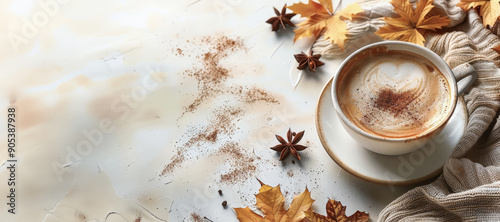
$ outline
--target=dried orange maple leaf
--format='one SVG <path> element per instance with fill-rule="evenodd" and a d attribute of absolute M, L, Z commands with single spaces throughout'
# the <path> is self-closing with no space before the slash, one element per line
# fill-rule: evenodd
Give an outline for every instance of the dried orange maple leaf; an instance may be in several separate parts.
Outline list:
<path fill-rule="evenodd" d="M 395 12 L 400 16 L 395 18 L 387 17 L 384 19 L 387 25 L 380 28 L 375 34 L 376 34 L 385 39 L 406 41 L 418 44 L 423 46 L 425 41 L 424 35 L 429 31 L 435 31 L 436 29 L 440 29 L 448 24 L 452 21 L 445 17 L 437 15 L 433 16 L 426 15 L 434 8 L 433 0 L 420 0 L 417 4 L 415 10 L 413 8 L 409 0 L 392 0 L 391 3 L 393 6 Z"/>
<path fill-rule="evenodd" d="M 330 39 L 332 44 L 337 44 L 343 50 L 347 32 L 348 34 L 346 20 L 352 20 L 354 15 L 364 10 L 356 3 L 351 4 L 333 15 L 334 11 L 331 0 L 318 0 L 319 3 L 312 0 L 309 0 L 308 4 L 300 3 L 294 4 L 288 7 L 291 10 L 295 13 L 307 18 L 306 20 L 298 24 L 298 28 L 294 30 L 295 34 L 294 41 L 305 37 L 309 37 L 313 36 L 317 38 L 322 34 L 324 34 L 324 39 L 326 40 Z"/>
<path fill-rule="evenodd" d="M 282 194 L 279 186 L 273 187 L 266 185 L 259 181 L 262 184 L 258 194 L 255 195 L 257 201 L 256 206 L 264 213 L 264 217 L 254 212 L 249 208 L 234 208 L 237 214 L 238 220 L 242 222 L 298 222 L 303 220 L 305 216 L 304 211 L 309 211 L 314 200 L 310 198 L 310 193 L 306 187 L 304 192 L 294 197 L 294 198 L 288 210 L 285 210 L 284 205 L 285 199 Z"/>
<path fill-rule="evenodd" d="M 480 8 L 479 13 L 481 16 L 483 20 L 483 25 L 492 27 L 500 16 L 500 4 L 498 0 L 492 0 L 494 1 L 486 0 L 461 0 L 461 1 L 457 6 L 461 7 L 465 12 L 471 8 L 475 8 L 479 7 Z"/>
<path fill-rule="evenodd" d="M 311 210 L 304 212 L 306 217 L 304 221 L 317 222 L 364 222 L 369 220 L 369 214 L 364 212 L 356 211 L 353 215 L 349 216 L 349 217 L 345 215 L 345 211 L 346 207 L 341 204 L 341 202 L 329 199 L 326 206 L 327 216 L 325 216 L 315 213 Z"/>

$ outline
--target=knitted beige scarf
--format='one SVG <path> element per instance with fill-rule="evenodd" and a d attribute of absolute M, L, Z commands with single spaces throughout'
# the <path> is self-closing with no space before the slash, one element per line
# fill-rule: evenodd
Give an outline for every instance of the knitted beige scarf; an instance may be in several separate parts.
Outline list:
<path fill-rule="evenodd" d="M 441 14 L 445 14 L 453 21 L 443 34 L 435 34 L 426 38 L 426 46 L 441 56 L 453 68 L 464 63 L 470 63 L 478 72 L 478 77 L 473 86 L 464 96 L 469 114 L 469 121 L 465 132 L 450 158 L 443 167 L 443 173 L 434 182 L 411 190 L 395 200 L 383 209 L 379 216 L 379 221 L 461 221 L 500 221 L 500 119 L 498 113 L 500 106 L 500 58 L 498 53 L 490 49 L 500 44 L 500 38 L 484 27 L 479 17 L 473 9 L 465 12 L 456 5 L 460 0 L 435 0 L 434 4 Z M 385 23 L 381 17 L 395 15 L 389 2 L 371 1 L 361 3 L 365 11 L 362 17 L 348 23 L 349 32 L 345 53 L 349 53 L 376 38 L 372 33 Z M 314 46 L 313 50 L 320 53 L 325 57 L 335 57 L 344 53 L 336 45 L 332 45 L 327 41 L 317 41 Z M 494 33 L 500 33 L 500 28 L 494 27 Z"/>

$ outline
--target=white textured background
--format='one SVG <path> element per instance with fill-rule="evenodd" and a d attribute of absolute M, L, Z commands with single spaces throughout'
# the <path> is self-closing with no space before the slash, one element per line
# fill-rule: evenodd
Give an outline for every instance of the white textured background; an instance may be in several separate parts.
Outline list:
<path fill-rule="evenodd" d="M 316 132 L 314 117 L 318 96 L 324 84 L 333 74 L 342 59 L 330 60 L 314 74 L 307 74 L 294 91 L 287 76 L 294 61 L 293 55 L 305 49 L 306 41 L 293 46 L 291 29 L 276 35 L 265 21 L 274 14 L 271 7 L 281 8 L 287 1 L 202 0 L 196 1 L 148 0 L 127 1 L 123 0 L 38 0 L 5 0 L 0 2 L 0 27 L 3 32 L 0 41 L 0 123 L 6 125 L 7 107 L 14 106 L 17 110 L 18 149 L 17 192 L 16 215 L 7 214 L 8 172 L 6 168 L 7 150 L 0 149 L 0 221 L 133 221 L 140 217 L 144 221 L 192 221 L 192 213 L 218 221 L 237 221 L 232 208 L 223 209 L 221 202 L 226 199 L 230 207 L 252 206 L 255 202 L 254 197 L 260 187 L 257 178 L 272 186 L 280 184 L 288 202 L 307 187 L 316 201 L 312 208 L 324 215 L 327 198 L 333 198 L 345 204 L 349 215 L 356 210 L 367 211 L 374 220 L 382 208 L 410 187 L 392 189 L 388 186 L 372 184 L 353 177 L 338 167 L 323 149 Z M 247 49 L 233 53 L 221 62 L 232 69 L 228 84 L 263 88 L 280 100 L 280 104 L 260 104 L 257 108 L 238 103 L 227 94 L 205 103 L 196 111 L 182 115 L 184 107 L 196 98 L 198 87 L 194 78 L 182 73 L 186 70 L 201 65 L 195 57 L 203 52 L 204 48 L 186 42 L 209 36 L 222 36 L 242 39 Z M 244 109 L 233 136 L 219 138 L 213 145 L 192 150 L 189 158 L 171 174 L 159 176 L 178 149 L 178 144 L 189 138 L 189 129 L 206 126 L 220 103 Z M 235 141 L 258 156 L 256 174 L 238 183 L 222 183 L 219 176 L 227 169 L 224 156 L 211 156 L 224 142 Z M 285 135 L 288 128 L 306 131 L 303 141 L 310 147 L 301 153 L 302 163 L 291 164 L 291 156 L 281 164 L 276 153 L 268 148 L 277 144 L 273 134 Z M 134 93 L 151 76 L 158 78 L 158 84 L 146 90 L 147 94 L 132 105 L 121 111 L 112 110 L 113 104 Z M 100 124 L 113 124 L 109 133 L 103 132 L 98 144 L 87 150 L 78 150 L 79 143 L 90 140 L 82 133 L 99 129 Z M 0 130 L 0 141 L 6 141 L 6 126 Z M 178 47 L 191 56 L 175 56 Z M 221 197 L 216 193 L 219 188 L 225 194 Z"/>

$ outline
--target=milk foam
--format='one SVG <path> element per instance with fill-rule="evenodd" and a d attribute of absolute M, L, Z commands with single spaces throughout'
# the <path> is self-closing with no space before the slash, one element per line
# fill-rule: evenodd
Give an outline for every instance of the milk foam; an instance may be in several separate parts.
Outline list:
<path fill-rule="evenodd" d="M 349 67 L 340 74 L 344 76 L 340 81 L 337 92 L 341 109 L 353 123 L 368 133 L 375 134 L 385 137 L 392 137 L 397 138 L 415 136 L 441 123 L 447 116 L 451 108 L 450 88 L 446 79 L 435 66 L 426 59 L 416 54 L 409 54 L 404 52 L 398 53 L 391 52 L 383 55 L 379 54 L 364 59 Z"/>

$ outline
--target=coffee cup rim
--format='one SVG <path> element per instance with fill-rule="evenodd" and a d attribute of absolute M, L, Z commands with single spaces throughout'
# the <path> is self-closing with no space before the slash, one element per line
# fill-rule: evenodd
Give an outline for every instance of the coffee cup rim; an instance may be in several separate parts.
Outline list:
<path fill-rule="evenodd" d="M 337 112 L 344 123 L 353 130 L 366 137 L 377 140 L 388 141 L 403 142 L 426 137 L 433 135 L 434 132 L 445 125 L 451 117 L 455 109 L 458 98 L 457 84 L 455 78 L 451 69 L 448 65 L 439 55 L 427 48 L 416 44 L 400 41 L 382 41 L 369 44 L 358 49 L 347 57 L 339 66 L 333 78 L 331 94 L 334 107 Z M 449 84 L 451 96 L 451 107 L 446 115 L 447 115 L 440 123 L 425 131 L 417 135 L 406 137 L 400 137 L 394 138 L 371 134 L 363 130 L 354 124 L 344 113 L 340 106 L 336 92 L 339 75 L 342 70 L 350 60 L 360 53 L 370 48 L 380 46 L 382 45 L 405 45 L 411 47 L 417 48 L 427 53 L 431 58 L 418 52 L 410 51 L 409 52 L 418 54 L 425 57 L 436 66 L 445 76 Z M 441 64 L 438 68 L 437 62 Z M 409 51 L 403 49 L 402 51 Z"/>

